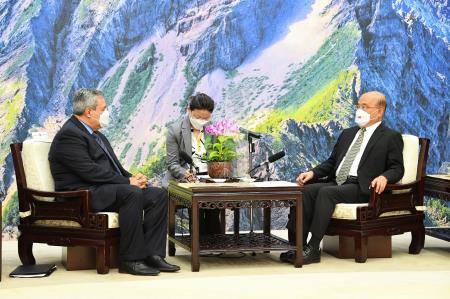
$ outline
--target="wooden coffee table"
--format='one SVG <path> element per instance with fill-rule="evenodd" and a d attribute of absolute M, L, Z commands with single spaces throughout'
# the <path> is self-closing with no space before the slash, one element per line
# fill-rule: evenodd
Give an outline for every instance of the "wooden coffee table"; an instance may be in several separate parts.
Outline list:
<path fill-rule="evenodd" d="M 250 252 L 261 251 L 265 252 L 274 251 L 295 250 L 301 254 L 296 254 L 295 267 L 301 267 L 303 262 L 302 229 L 302 198 L 301 187 L 293 183 L 278 181 L 251 183 L 179 183 L 171 180 L 168 188 L 169 194 L 169 256 L 175 256 L 175 244 L 191 252 L 191 268 L 193 272 L 198 272 L 200 268 L 199 254 L 231 252 Z M 264 208 L 264 228 L 262 233 L 248 233 L 220 234 L 199 236 L 199 209 L 216 209 L 251 208 Z M 291 207 L 296 206 L 296 246 L 290 245 L 288 241 L 270 233 L 270 210 L 274 207 Z M 175 218 L 176 208 L 184 207 L 192 209 L 191 216 L 192 227 L 190 235 L 175 235 Z"/>

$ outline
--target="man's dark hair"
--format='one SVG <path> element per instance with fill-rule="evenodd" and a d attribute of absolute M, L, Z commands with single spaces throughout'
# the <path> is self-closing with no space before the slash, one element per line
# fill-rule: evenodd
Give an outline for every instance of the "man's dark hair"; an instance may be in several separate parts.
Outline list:
<path fill-rule="evenodd" d="M 207 110 L 212 113 L 214 109 L 215 103 L 213 99 L 207 95 L 203 93 L 197 93 L 196 95 L 192 96 L 189 97 L 189 102 L 188 106 L 191 111 L 194 110 Z"/>

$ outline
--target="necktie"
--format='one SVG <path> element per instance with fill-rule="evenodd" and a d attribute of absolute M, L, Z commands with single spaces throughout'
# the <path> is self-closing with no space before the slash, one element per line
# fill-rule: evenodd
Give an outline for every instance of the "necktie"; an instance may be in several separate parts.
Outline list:
<path fill-rule="evenodd" d="M 356 156 L 360 150 L 366 128 L 362 128 L 357 139 L 353 145 L 347 153 L 345 157 L 342 165 L 336 177 L 336 182 L 338 185 L 342 185 L 346 180 Z"/>
<path fill-rule="evenodd" d="M 96 141 L 107 155 L 110 161 L 113 165 L 115 169 L 118 174 L 122 174 L 119 167 L 118 166 L 115 162 L 108 150 L 105 144 L 101 138 L 97 133 L 93 132 L 92 135 Z"/>

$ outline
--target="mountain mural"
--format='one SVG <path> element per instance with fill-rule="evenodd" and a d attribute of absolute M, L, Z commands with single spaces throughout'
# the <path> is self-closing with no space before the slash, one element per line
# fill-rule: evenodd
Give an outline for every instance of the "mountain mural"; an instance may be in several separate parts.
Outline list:
<path fill-rule="evenodd" d="M 292 181 L 298 173 L 312 167 L 327 157 L 340 131 L 353 124 L 354 105 L 362 92 L 380 89 L 388 98 L 387 124 L 401 132 L 431 139 L 428 172 L 436 172 L 443 161 L 450 161 L 449 125 L 450 113 L 450 43 L 450 11 L 447 0 L 170 0 L 163 1 L 111 0 L 98 1 L 87 0 L 0 0 L 0 170 L 5 230 L 12 233 L 17 222 L 17 200 L 9 143 L 23 141 L 31 128 L 53 132 L 70 116 L 70 98 L 79 87 L 100 88 L 112 110 L 113 124 L 106 132 L 123 164 L 133 171 L 142 171 L 158 183 L 165 169 L 165 134 L 167 126 L 184 115 L 188 96 L 198 91 L 205 92 L 215 99 L 217 107 L 213 117 L 233 119 L 243 126 L 266 134 L 257 145 L 254 163 L 264 160 L 266 156 L 284 148 L 289 158 L 281 160 L 274 165 L 274 178 Z M 285 208 L 273 213 L 274 226 L 280 228 L 287 220 Z M 245 229 L 247 212 L 242 210 Z M 449 206 L 443 206 L 446 212 L 450 218 Z M 237 164 L 246 165 L 243 157 Z"/>

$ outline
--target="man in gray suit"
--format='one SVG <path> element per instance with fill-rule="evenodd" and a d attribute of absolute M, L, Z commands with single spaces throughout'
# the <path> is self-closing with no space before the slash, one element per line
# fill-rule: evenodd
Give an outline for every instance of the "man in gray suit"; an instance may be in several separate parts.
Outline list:
<path fill-rule="evenodd" d="M 169 128 L 166 140 L 166 148 L 167 152 L 166 159 L 168 169 L 162 182 L 163 188 L 167 188 L 170 180 L 193 182 L 196 181 L 195 174 L 207 174 L 207 166 L 202 157 L 206 152 L 204 141 L 205 139 L 204 129 L 210 120 L 214 109 L 214 102 L 207 94 L 199 93 L 194 96 L 189 97 L 188 112 L 186 116 Z M 220 233 L 220 227 L 219 210 L 207 210 L 200 213 L 200 234 L 215 234 Z M 196 167 L 195 173 L 192 173 L 188 164 L 180 155 L 182 151 L 191 157 Z"/>

